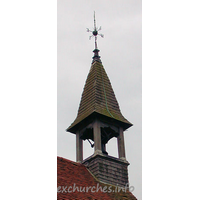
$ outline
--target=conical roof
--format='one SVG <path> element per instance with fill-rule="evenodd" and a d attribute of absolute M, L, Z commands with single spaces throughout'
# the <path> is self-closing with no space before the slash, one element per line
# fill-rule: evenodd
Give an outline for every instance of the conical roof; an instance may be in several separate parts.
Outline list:
<path fill-rule="evenodd" d="M 112 120 L 116 122 L 120 122 L 121 126 L 125 129 L 126 129 L 133 125 L 126 119 L 122 115 L 116 98 L 109 79 L 103 66 L 100 60 L 101 59 L 94 59 L 94 56 L 93 58 L 93 62 L 86 81 L 82 95 L 81 101 L 79 107 L 78 114 L 75 120 L 67 130 L 68 131 L 74 133 L 75 133 L 79 124 L 84 120 L 90 116 L 95 113 L 107 118 L 107 119 L 111 118 Z"/>

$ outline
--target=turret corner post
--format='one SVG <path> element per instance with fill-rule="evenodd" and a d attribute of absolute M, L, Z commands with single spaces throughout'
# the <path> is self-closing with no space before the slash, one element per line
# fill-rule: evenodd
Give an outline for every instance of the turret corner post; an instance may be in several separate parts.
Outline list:
<path fill-rule="evenodd" d="M 83 141 L 80 137 L 80 131 L 77 131 L 76 134 L 76 161 L 80 163 L 83 161 Z"/>
<path fill-rule="evenodd" d="M 123 128 L 121 127 L 120 126 L 119 135 L 117 138 L 118 144 L 118 154 L 120 159 L 125 160 L 126 160 L 125 149 L 124 137 Z"/>
<path fill-rule="evenodd" d="M 94 142 L 94 150 L 95 152 L 93 153 L 98 154 L 102 154 L 101 135 L 100 121 L 99 120 L 95 120 L 93 126 Z"/>

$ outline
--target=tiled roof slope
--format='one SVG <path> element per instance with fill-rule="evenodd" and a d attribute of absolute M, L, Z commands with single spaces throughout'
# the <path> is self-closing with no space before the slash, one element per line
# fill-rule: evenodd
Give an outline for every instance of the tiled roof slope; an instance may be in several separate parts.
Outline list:
<path fill-rule="evenodd" d="M 95 61 L 92 65 L 86 81 L 84 89 L 79 107 L 77 118 L 75 120 L 67 130 L 73 133 L 72 128 L 78 124 L 87 117 L 91 115 L 91 114 L 95 112 L 102 115 L 107 117 L 112 118 L 125 124 L 127 128 L 133 125 L 126 119 L 122 115 L 117 101 L 113 90 L 109 79 L 103 66 L 101 62 Z"/>
<path fill-rule="evenodd" d="M 98 183 L 103 189 L 103 187 L 108 186 L 108 185 L 98 182 L 91 174 L 86 168 L 83 164 L 76 163 L 66 159 L 59 157 L 57 159 L 57 185 L 58 189 L 57 198 L 59 200 L 84 200 L 88 199 L 93 200 L 126 200 L 124 199 L 131 200 L 137 200 L 133 194 L 129 192 L 107 192 L 103 192 L 100 190 L 97 192 L 91 192 L 90 188 L 87 192 L 78 192 L 76 188 L 75 192 L 73 192 L 73 191 L 69 193 L 64 191 L 67 191 L 69 186 L 73 186 L 70 189 L 70 192 L 73 187 L 74 183 L 76 187 L 80 189 L 82 187 L 92 187 L 95 186 L 96 188 Z M 112 186 L 112 190 L 116 189 L 114 188 L 116 187 Z M 63 191 L 62 187 L 66 187 Z M 58 187 L 60 186 L 61 188 Z"/>

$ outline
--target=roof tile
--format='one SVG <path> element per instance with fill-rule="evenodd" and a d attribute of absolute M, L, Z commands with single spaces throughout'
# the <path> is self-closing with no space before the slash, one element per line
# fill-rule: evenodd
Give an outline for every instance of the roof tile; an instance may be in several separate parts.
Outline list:
<path fill-rule="evenodd" d="M 96 191 L 98 186 L 102 188 L 107 187 L 107 188 L 111 187 L 112 191 L 115 191 L 116 187 L 101 183 L 96 179 L 93 176 L 87 169 L 83 164 L 81 164 L 59 157 L 57 157 L 57 185 L 58 189 L 57 198 L 59 200 L 84 200 L 88 199 L 95 200 L 93 199 L 100 200 L 118 200 L 116 199 L 123 200 L 121 199 L 137 200 L 133 194 L 127 191 L 128 192 L 119 191 L 121 192 L 104 192 L 99 189 L 99 191 Z M 95 187 L 95 192 L 93 192 L 90 188 L 87 193 L 86 191 L 86 187 Z M 72 189 L 71 187 L 69 191 L 72 191 L 68 193 L 68 189 L 71 185 Z M 85 187 L 85 192 L 80 192 L 80 190 L 84 190 Z"/>

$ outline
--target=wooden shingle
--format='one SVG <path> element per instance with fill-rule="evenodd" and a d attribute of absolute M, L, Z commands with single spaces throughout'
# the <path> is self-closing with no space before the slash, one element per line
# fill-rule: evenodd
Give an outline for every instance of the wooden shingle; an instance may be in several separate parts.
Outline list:
<path fill-rule="evenodd" d="M 67 130 L 68 131 L 74 133 L 81 122 L 95 113 L 95 114 L 100 115 L 104 117 L 111 118 L 112 120 L 117 122 L 121 124 L 124 129 L 124 130 L 133 125 L 126 119 L 124 117 L 121 113 L 120 109 L 109 79 L 103 66 L 101 62 L 95 61 L 94 61 L 89 72 L 84 88 L 82 95 L 81 101 L 79 107 L 78 114 L 75 120 Z"/>

